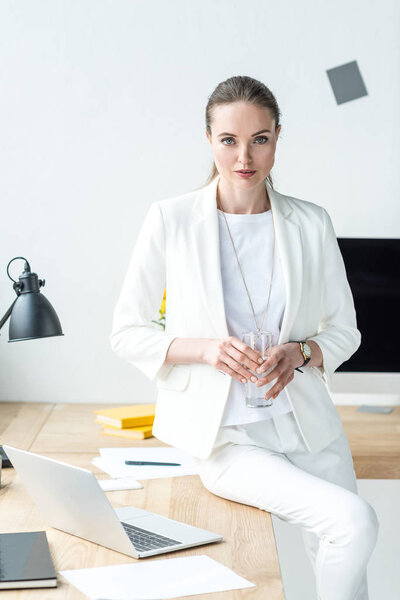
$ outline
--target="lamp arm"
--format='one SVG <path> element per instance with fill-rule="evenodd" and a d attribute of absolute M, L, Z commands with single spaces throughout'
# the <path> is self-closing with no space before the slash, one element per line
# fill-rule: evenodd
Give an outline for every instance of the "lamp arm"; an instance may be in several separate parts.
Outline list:
<path fill-rule="evenodd" d="M 13 282 L 13 288 L 17 295 L 17 297 L 7 311 L 0 321 L 0 329 L 2 328 L 10 316 L 12 312 L 13 307 L 21 292 L 21 287 L 20 283 L 12 279 L 9 273 L 9 267 L 12 261 L 20 258 L 21 259 L 25 260 L 25 271 L 30 271 L 30 266 L 27 260 L 23 257 L 15 257 L 8 263 L 7 268 L 7 272 L 8 276 Z"/>
<path fill-rule="evenodd" d="M 18 298 L 18 295 L 17 297 L 7 311 L 0 321 L 0 330 L 6 322 L 10 316 L 12 312 L 13 307 Z"/>

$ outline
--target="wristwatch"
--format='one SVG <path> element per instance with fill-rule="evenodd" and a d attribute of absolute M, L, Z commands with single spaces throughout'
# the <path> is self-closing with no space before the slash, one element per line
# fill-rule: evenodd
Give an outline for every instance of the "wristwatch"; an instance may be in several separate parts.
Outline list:
<path fill-rule="evenodd" d="M 299 341 L 300 347 L 301 352 L 304 358 L 303 364 L 299 366 L 301 367 L 306 366 L 307 364 L 311 359 L 311 349 L 308 344 L 304 341 Z"/>

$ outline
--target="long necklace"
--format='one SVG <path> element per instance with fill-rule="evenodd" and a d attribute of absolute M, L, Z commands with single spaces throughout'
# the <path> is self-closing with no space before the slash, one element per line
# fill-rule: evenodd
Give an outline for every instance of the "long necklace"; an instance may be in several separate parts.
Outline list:
<path fill-rule="evenodd" d="M 240 264 L 237 253 L 230 230 L 220 199 L 218 198 L 228 231 L 236 257 L 237 261 L 246 290 L 250 303 L 253 314 L 256 327 L 258 332 L 260 332 L 268 307 L 270 298 L 274 266 L 275 237 L 275 231 L 273 213 L 271 208 L 272 223 L 273 229 L 273 239 L 272 260 L 271 275 L 269 289 L 267 304 L 264 313 L 260 327 L 258 326 L 256 316 L 253 305 L 245 280 Z M 217 193 L 218 196 L 218 190 Z"/>

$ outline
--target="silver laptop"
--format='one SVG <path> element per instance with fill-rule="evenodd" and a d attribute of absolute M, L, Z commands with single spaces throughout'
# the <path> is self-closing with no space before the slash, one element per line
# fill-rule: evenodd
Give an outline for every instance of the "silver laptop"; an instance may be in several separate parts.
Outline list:
<path fill-rule="evenodd" d="M 48 524 L 56 528 L 135 558 L 141 558 L 222 540 L 221 535 L 195 527 L 131 506 L 114 509 L 91 471 L 3 444 L 3 446 L 22 482 Z"/>

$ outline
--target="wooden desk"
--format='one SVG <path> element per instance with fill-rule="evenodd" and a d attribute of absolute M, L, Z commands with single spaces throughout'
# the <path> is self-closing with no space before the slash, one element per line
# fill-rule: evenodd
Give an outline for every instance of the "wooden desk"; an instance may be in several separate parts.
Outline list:
<path fill-rule="evenodd" d="M 241 599 L 284 600 L 284 595 L 271 518 L 268 512 L 219 498 L 206 490 L 197 476 L 143 480 L 144 489 L 139 490 L 107 492 L 107 496 L 115 507 L 132 505 L 222 534 L 224 541 L 145 559 L 145 561 L 204 554 L 231 568 L 237 573 L 256 584 L 256 588 L 186 597 L 195 600 L 236 600 Z M 21 448 L 92 470 L 100 478 L 109 478 L 90 463 L 100 447 L 145 446 L 161 446 L 166 445 L 153 438 L 138 442 L 102 435 L 101 426 L 94 423 L 93 411 L 98 405 L 18 403 L 0 403 L 0 442 Z M 52 528 L 48 527 L 12 469 L 3 469 L 0 492 L 0 532 L 46 530 L 55 568 L 59 570 L 138 562 L 132 558 Z M 59 576 L 58 588 L 1 592 L 6 600 L 62 600 L 83 600 L 85 596 Z"/>
<path fill-rule="evenodd" d="M 393 412 L 389 414 L 365 413 L 357 411 L 358 406 L 337 406 L 348 439 L 352 454 L 357 479 L 400 479 L 400 406 L 393 407 Z"/>
<path fill-rule="evenodd" d="M 200 554 L 206 554 L 256 584 L 256 588 L 189 597 L 193 600 L 236 600 L 244 598 L 255 600 L 285 600 L 270 513 L 255 508 L 228 501 L 213 495 L 204 488 L 197 475 L 167 479 L 144 480 L 142 490 L 108 492 L 107 496 L 115 507 L 130 505 L 156 512 L 165 516 L 220 533 L 224 536 L 224 541 L 142 560 L 154 560 Z M 35 452 L 92 470 L 100 478 L 109 478 L 90 463 L 100 447 L 145 446 L 165 446 L 153 437 L 142 442 L 102 435 L 101 426 L 94 423 L 93 411 L 98 405 L 15 403 L 0 403 L 0 442 Z M 56 570 L 79 568 L 137 562 L 132 558 L 54 529 L 48 528 L 11 468 L 2 471 L 2 486 L 0 490 L 0 532 L 46 530 Z M 396 407 L 391 415 L 359 413 L 356 406 L 338 407 L 352 451 L 357 478 L 400 478 L 400 407 Z M 2 591 L 2 596 L 8 600 L 62 600 L 81 600 L 86 597 L 59 577 L 58 588 L 49 590 Z"/>

